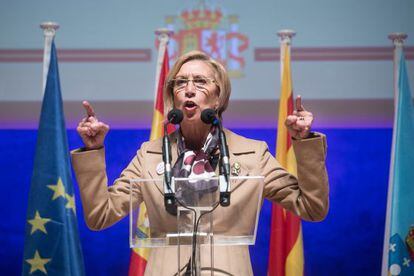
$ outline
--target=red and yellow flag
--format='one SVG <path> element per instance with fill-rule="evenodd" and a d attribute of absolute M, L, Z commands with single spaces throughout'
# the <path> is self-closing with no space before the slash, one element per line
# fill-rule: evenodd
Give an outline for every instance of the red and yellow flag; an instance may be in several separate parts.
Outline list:
<path fill-rule="evenodd" d="M 157 76 L 158 82 L 156 90 L 156 97 L 150 137 L 150 140 L 154 140 L 159 138 L 163 136 L 164 114 L 164 108 L 163 89 L 164 85 L 169 69 L 169 60 L 167 48 L 165 46 L 165 50 L 163 58 L 161 67 L 159 71 L 159 76 Z M 149 248 L 134 248 L 131 254 L 129 270 L 129 276 L 140 276 L 144 275 L 147 262 L 149 256 L 150 250 Z M 142 234 L 148 236 L 150 233 L 148 225 L 149 225 L 146 207 L 144 203 L 141 203 L 140 208 L 137 226 Z M 175 129 L 169 127 L 168 131 L 170 132 Z"/>
<path fill-rule="evenodd" d="M 271 228 L 268 273 L 269 276 L 299 276 L 304 274 L 304 265 L 303 248 L 302 231 L 300 218 L 275 203 L 272 207 Z M 297 171 L 296 160 L 291 142 L 291 138 L 284 124 L 287 116 L 293 113 L 293 96 L 290 65 L 290 53 L 289 46 L 284 42 L 281 49 L 284 54 L 283 60 L 282 79 L 278 124 L 276 154 L 276 158 L 285 169 L 290 173 L 297 176 Z"/>
<path fill-rule="evenodd" d="M 164 120 L 164 108 L 163 89 L 164 85 L 169 69 L 169 60 L 168 51 L 165 47 L 165 51 L 160 72 L 159 73 L 157 89 L 156 99 L 154 107 L 154 112 L 153 116 L 151 132 L 150 136 L 150 140 L 155 140 L 162 137 L 164 132 L 163 130 Z M 169 124 L 168 129 L 168 133 L 175 129 L 171 128 Z"/>

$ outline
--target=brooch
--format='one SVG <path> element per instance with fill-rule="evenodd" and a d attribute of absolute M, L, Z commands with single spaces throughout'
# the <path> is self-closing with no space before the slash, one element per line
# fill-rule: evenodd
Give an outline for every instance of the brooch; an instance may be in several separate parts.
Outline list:
<path fill-rule="evenodd" d="M 156 166 L 156 171 L 158 175 L 160 175 L 164 173 L 164 164 L 165 163 L 161 162 Z"/>
<path fill-rule="evenodd" d="M 241 168 L 240 163 L 236 162 L 234 163 L 233 164 L 231 168 L 231 171 L 232 175 L 237 176 L 240 174 Z"/>

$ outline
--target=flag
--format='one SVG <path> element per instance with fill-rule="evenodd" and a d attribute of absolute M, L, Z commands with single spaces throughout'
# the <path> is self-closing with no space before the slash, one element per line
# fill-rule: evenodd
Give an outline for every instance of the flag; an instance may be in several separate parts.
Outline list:
<path fill-rule="evenodd" d="M 156 98 L 154 107 L 154 111 L 150 136 L 150 140 L 155 140 L 162 137 L 164 132 L 164 108 L 163 89 L 164 85 L 169 69 L 169 60 L 168 49 L 166 46 L 163 58 L 160 73 L 158 79 Z M 169 133 L 175 130 L 173 126 L 169 125 L 167 129 Z"/>
<path fill-rule="evenodd" d="M 60 85 L 55 45 L 52 41 L 50 64 L 42 106 L 37 141 L 34 165 L 28 204 L 22 273 L 24 275 L 84 275 L 84 268 L 83 257 L 78 232 L 75 204 L 75 198 L 72 180 L 68 147 Z"/>
<path fill-rule="evenodd" d="M 292 213 L 285 210 L 277 204 L 272 204 L 271 228 L 271 232 L 269 252 L 268 276 L 294 276 L 303 275 L 304 266 L 303 247 L 301 224 L 300 218 Z M 293 110 L 293 97 L 290 64 L 290 55 L 288 45 L 284 43 L 282 50 L 284 54 L 283 63 L 281 93 L 279 107 L 278 128 L 277 135 L 276 158 L 283 167 L 290 173 L 297 176 L 296 160 L 291 142 L 291 138 L 286 128 L 284 123 L 288 115 L 292 114 Z"/>
<path fill-rule="evenodd" d="M 382 275 L 414 275 L 414 172 L 413 168 L 414 156 L 414 150 L 413 146 L 414 138 L 414 108 L 408 78 L 404 55 L 401 53 L 398 75 L 398 83 L 397 92 L 395 96 L 395 111 L 392 148 L 388 194 L 387 213 L 385 232 L 383 258 L 383 268 Z"/>
<path fill-rule="evenodd" d="M 163 136 L 164 116 L 164 109 L 163 88 L 169 69 L 169 60 L 167 48 L 165 46 L 165 51 L 163 57 L 161 67 L 159 71 L 158 82 L 156 89 L 156 97 L 150 137 L 150 140 L 155 140 Z M 150 248 L 134 248 L 131 254 L 129 270 L 129 276 L 139 276 L 144 275 L 147 262 L 150 251 Z M 146 207 L 144 203 L 141 203 L 137 223 L 137 231 L 142 238 L 149 237 L 150 230 L 148 226 L 149 225 Z M 174 128 L 169 127 L 168 132 L 174 131 Z"/>

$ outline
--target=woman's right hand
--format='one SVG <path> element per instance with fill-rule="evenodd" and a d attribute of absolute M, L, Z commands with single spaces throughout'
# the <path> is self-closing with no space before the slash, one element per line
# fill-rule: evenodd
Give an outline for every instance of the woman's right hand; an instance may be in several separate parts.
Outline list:
<path fill-rule="evenodd" d="M 78 125 L 77 130 L 85 146 L 86 150 L 98 149 L 104 147 L 104 141 L 105 137 L 109 130 L 109 126 L 106 124 L 98 120 L 95 113 L 93 108 L 88 101 L 83 101 L 83 105 L 86 111 L 87 115 L 86 117 L 82 119 Z"/>

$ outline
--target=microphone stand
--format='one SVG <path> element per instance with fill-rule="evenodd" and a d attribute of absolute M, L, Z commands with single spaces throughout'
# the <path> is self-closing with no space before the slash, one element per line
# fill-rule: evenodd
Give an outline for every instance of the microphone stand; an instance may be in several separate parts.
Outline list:
<path fill-rule="evenodd" d="M 217 125 L 219 129 L 220 149 L 220 160 L 219 175 L 220 197 L 220 202 L 219 200 L 221 206 L 226 207 L 230 205 L 231 186 L 230 185 L 230 169 L 229 154 L 228 147 L 225 134 L 222 127 L 221 122 L 216 116 L 212 125 Z"/>
<path fill-rule="evenodd" d="M 172 109 L 168 114 L 167 119 L 164 123 L 164 133 L 163 138 L 162 151 L 164 167 L 164 204 L 167 211 L 171 214 L 176 214 L 175 182 L 172 174 L 172 168 L 171 163 L 172 159 L 171 152 L 171 146 L 170 141 L 168 135 L 167 127 L 169 123 L 178 124 L 182 121 L 183 117 L 183 112 L 177 109 Z"/>
<path fill-rule="evenodd" d="M 230 180 L 230 169 L 229 154 L 228 147 L 225 134 L 223 130 L 221 122 L 219 118 L 217 118 L 215 111 L 212 109 L 206 109 L 202 111 L 201 118 L 202 121 L 207 124 L 212 124 L 219 127 L 219 136 L 220 144 L 219 142 L 220 152 L 220 159 L 219 176 L 220 198 L 220 202 L 219 200 L 221 206 L 226 207 L 230 205 L 230 197 L 231 193 Z"/>
<path fill-rule="evenodd" d="M 170 122 L 166 121 L 164 124 L 164 132 L 162 150 L 163 155 L 164 171 L 164 204 L 167 211 L 174 213 L 176 204 L 174 178 L 172 177 L 171 164 L 171 147 L 170 142 L 167 131 L 167 127 Z"/>

